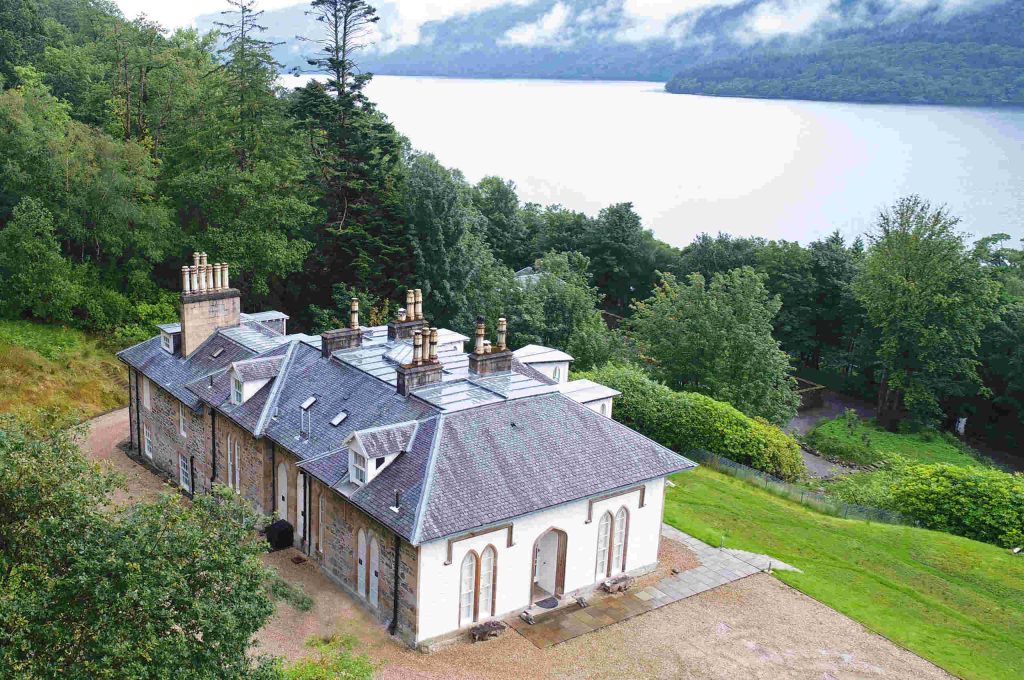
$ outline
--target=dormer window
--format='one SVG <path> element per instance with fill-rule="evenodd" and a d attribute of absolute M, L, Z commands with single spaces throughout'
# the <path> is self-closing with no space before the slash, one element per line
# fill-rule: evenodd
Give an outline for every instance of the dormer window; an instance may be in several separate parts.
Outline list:
<path fill-rule="evenodd" d="M 243 404 L 243 382 L 236 376 L 232 376 L 232 395 L 231 400 L 233 404 Z"/>
<path fill-rule="evenodd" d="M 168 333 L 164 332 L 161 335 L 161 345 L 163 350 L 169 353 L 173 354 L 174 350 L 173 344 L 174 345 L 172 336 Z"/>
<path fill-rule="evenodd" d="M 366 483 L 367 476 L 366 478 L 367 459 L 359 453 L 353 453 L 353 481 L 361 485 Z"/>

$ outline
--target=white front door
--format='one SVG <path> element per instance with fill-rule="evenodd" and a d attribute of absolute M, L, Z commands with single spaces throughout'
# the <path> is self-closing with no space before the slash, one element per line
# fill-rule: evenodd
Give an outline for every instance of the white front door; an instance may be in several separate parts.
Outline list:
<path fill-rule="evenodd" d="M 357 563 L 357 591 L 360 597 L 366 597 L 366 541 L 365 534 L 361 528 L 357 534 L 357 547 L 356 551 Z"/>
<path fill-rule="evenodd" d="M 287 509 L 288 479 L 286 463 L 282 463 L 278 465 L 276 486 L 277 494 L 277 506 L 276 511 L 279 518 L 288 520 Z"/>
<path fill-rule="evenodd" d="M 305 473 L 299 472 L 297 478 L 296 507 L 296 532 L 297 536 L 301 541 L 305 536 Z"/>
<path fill-rule="evenodd" d="M 368 598 L 371 605 L 376 607 L 378 603 L 379 565 L 379 546 L 376 538 L 372 537 L 370 542 L 369 557 L 369 593 Z"/>

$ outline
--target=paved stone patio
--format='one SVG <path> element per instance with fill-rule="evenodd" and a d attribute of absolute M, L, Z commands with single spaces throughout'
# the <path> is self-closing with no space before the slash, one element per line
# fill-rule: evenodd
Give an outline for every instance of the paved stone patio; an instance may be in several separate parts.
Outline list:
<path fill-rule="evenodd" d="M 747 552 L 714 548 L 666 524 L 662 530 L 663 538 L 680 542 L 697 555 L 701 565 L 666 578 L 640 589 L 613 595 L 595 596 L 585 609 L 575 603 L 546 614 L 535 614 L 536 624 L 529 625 L 517 616 L 508 621 L 509 625 L 539 648 L 546 648 L 729 583 L 772 568 L 789 569 L 794 568 L 765 556 Z"/>

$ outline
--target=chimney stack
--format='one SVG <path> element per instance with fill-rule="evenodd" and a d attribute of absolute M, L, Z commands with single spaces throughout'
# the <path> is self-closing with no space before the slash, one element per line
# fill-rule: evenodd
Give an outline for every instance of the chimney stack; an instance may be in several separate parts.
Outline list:
<path fill-rule="evenodd" d="M 483 355 L 485 352 L 485 342 L 484 338 L 485 334 L 485 318 L 482 316 L 478 316 L 476 321 L 474 353 L 478 355 Z"/>
<path fill-rule="evenodd" d="M 324 331 L 321 335 L 321 347 L 322 357 L 329 358 L 336 351 L 361 347 L 362 335 L 358 314 L 359 307 L 358 298 L 352 298 L 350 305 L 350 319 L 348 327 Z"/>
<path fill-rule="evenodd" d="M 512 371 L 512 353 L 507 347 L 506 341 L 507 331 L 507 323 L 505 317 L 500 317 L 498 325 L 498 344 L 496 348 L 492 347 L 489 341 L 485 341 L 485 320 L 481 315 L 477 320 L 474 353 L 469 355 L 469 366 L 470 372 L 479 375 L 485 375 L 508 372 Z"/>
<path fill-rule="evenodd" d="M 229 288 L 227 263 L 209 264 L 206 253 L 194 251 L 191 266 L 182 266 L 182 294 L 180 311 L 182 354 L 187 357 L 219 328 L 239 326 L 240 321 L 240 291 Z"/>
<path fill-rule="evenodd" d="M 414 331 L 419 330 L 426 332 L 428 325 L 423 316 L 423 298 L 421 289 L 407 289 L 405 307 L 399 309 L 396 319 L 388 323 L 388 342 L 400 340 L 412 339 Z M 422 344 L 426 345 L 424 336 Z M 423 358 L 427 357 L 424 352 Z"/>
<path fill-rule="evenodd" d="M 442 364 L 436 359 L 436 329 L 413 330 L 413 355 L 410 363 L 396 366 L 396 385 L 398 393 L 406 397 L 414 390 L 420 387 L 440 382 L 443 374 Z M 424 335 L 428 339 L 429 349 L 424 348 Z"/>

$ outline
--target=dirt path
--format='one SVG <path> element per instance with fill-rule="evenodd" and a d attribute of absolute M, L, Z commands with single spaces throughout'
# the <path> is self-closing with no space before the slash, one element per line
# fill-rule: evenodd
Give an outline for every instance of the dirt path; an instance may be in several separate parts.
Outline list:
<path fill-rule="evenodd" d="M 113 499 L 116 503 L 129 504 L 143 500 L 156 498 L 161 492 L 171 490 L 160 476 L 129 458 L 117 445 L 130 437 L 128 408 L 124 408 L 106 414 L 93 419 L 87 423 L 88 433 L 82 445 L 82 449 L 86 456 L 119 473 L 125 477 L 127 488 L 113 493 Z"/>
<path fill-rule="evenodd" d="M 426 656 L 388 638 L 386 631 L 347 595 L 308 562 L 296 565 L 289 559 L 298 552 L 290 550 L 267 555 L 266 562 L 313 597 L 316 605 L 308 612 L 299 612 L 284 602 L 257 637 L 259 650 L 293 659 L 308 653 L 304 642 L 313 637 L 348 636 L 356 641 L 356 648 L 380 664 L 379 677 L 385 680 L 453 679 L 615 678 L 786 679 L 843 680 L 878 678 L 948 679 L 952 676 L 770 576 L 757 574 L 547 649 L 539 649 L 512 630 L 497 640 L 477 645 L 461 641 Z M 126 456 L 116 445 L 129 436 L 127 409 L 93 419 L 83 449 L 88 456 L 126 475 L 128 490 L 119 498 L 126 503 L 151 498 L 167 488 L 160 478 Z"/>

